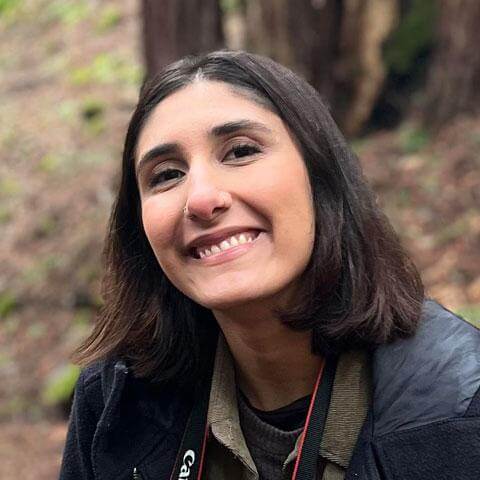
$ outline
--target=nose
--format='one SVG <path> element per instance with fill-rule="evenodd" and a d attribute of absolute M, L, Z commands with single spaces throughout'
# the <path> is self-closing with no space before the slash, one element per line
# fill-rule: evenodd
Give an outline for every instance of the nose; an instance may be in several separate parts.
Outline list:
<path fill-rule="evenodd" d="M 211 222 L 223 213 L 229 209 L 232 203 L 232 198 L 230 193 L 218 187 L 213 180 L 204 175 L 200 178 L 196 178 L 191 181 L 191 185 L 185 206 L 185 213 L 188 219 L 207 222 Z"/>

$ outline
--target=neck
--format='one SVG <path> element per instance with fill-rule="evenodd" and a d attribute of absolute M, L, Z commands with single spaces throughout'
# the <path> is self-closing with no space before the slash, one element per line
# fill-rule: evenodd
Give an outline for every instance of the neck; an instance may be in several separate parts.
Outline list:
<path fill-rule="evenodd" d="M 311 353 L 311 332 L 296 332 L 285 326 L 281 322 L 264 311 L 245 318 L 245 309 L 240 319 L 238 315 L 228 315 L 224 312 L 214 312 L 221 329 L 225 337 L 234 360 L 236 372 L 236 379 L 239 387 L 254 407 L 265 411 L 277 409 L 312 393 L 322 358 Z"/>

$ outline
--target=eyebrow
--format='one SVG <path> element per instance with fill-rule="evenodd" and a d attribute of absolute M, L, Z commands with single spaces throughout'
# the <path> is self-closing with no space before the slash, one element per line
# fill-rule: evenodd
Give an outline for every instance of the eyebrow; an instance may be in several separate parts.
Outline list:
<path fill-rule="evenodd" d="M 266 134 L 273 134 L 272 130 L 262 123 L 245 119 L 241 119 L 214 126 L 208 133 L 208 137 L 219 138 L 240 131 L 259 131 Z M 160 156 L 167 155 L 178 154 L 181 150 L 179 143 L 164 143 L 156 146 L 151 149 L 144 154 L 139 161 L 136 167 L 136 176 L 138 177 L 139 173 L 149 163 Z"/>
<path fill-rule="evenodd" d="M 209 133 L 209 136 L 215 137 L 219 137 L 234 133 L 240 130 L 260 131 L 264 133 L 273 134 L 272 130 L 262 123 L 254 121 L 248 120 L 236 120 L 219 125 L 212 128 Z"/>

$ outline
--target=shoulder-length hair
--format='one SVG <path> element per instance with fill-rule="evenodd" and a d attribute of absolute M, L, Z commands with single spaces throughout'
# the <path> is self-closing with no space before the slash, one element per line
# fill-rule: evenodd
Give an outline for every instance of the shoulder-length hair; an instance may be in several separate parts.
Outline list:
<path fill-rule="evenodd" d="M 416 268 L 402 248 L 389 222 L 376 203 L 375 197 L 363 176 L 358 160 L 349 148 L 319 95 L 309 84 L 291 71 L 268 58 L 244 52 L 218 51 L 201 56 L 185 58 L 169 66 L 142 86 L 139 100 L 128 127 L 124 148 L 121 180 L 109 223 L 104 252 L 106 268 L 103 285 L 104 306 L 91 334 L 75 352 L 74 359 L 83 366 L 99 359 L 118 357 L 126 359 L 136 375 L 156 381 L 175 381 L 190 379 L 196 374 L 201 359 L 203 342 L 217 327 L 211 311 L 197 304 L 173 286 L 161 269 L 145 235 L 140 214 L 140 197 L 134 170 L 134 160 L 139 133 L 155 107 L 166 97 L 197 79 L 225 82 L 249 95 L 252 99 L 275 112 L 287 126 L 300 147 L 312 187 L 316 226 L 313 253 L 301 280 L 301 288 L 295 305 L 277 312 L 280 320 L 297 330 L 312 330 L 312 351 L 319 354 L 337 353 L 353 348 L 368 348 L 414 334 L 419 321 L 424 294 L 421 280 Z"/>

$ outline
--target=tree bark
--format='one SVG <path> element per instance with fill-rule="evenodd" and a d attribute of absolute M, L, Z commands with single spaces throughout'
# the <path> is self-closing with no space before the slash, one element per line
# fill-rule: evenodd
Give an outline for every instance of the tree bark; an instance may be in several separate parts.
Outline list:
<path fill-rule="evenodd" d="M 246 13 L 247 35 L 247 49 L 268 56 L 289 67 L 303 76 L 323 94 L 328 98 L 333 94 L 333 67 L 338 50 L 341 15 L 341 3 L 336 0 L 250 0 L 247 4 Z"/>
<path fill-rule="evenodd" d="M 445 124 L 457 115 L 464 113 L 476 113 L 480 111 L 480 0 L 440 0 L 440 9 L 437 27 L 437 45 L 429 71 L 426 89 L 426 123 L 435 128 Z"/>
<path fill-rule="evenodd" d="M 315 87 L 331 107 L 333 115 L 344 131 L 350 135 L 358 133 L 370 115 L 381 89 L 385 75 L 381 51 L 383 43 L 398 19 L 398 0 L 250 0 L 247 4 L 247 45 L 249 49 L 267 55 L 288 66 L 301 75 Z"/>
<path fill-rule="evenodd" d="M 143 32 L 144 49 L 147 71 L 147 76 L 151 76 L 168 64 L 188 54 L 198 54 L 222 48 L 224 43 L 222 27 L 221 11 L 218 0 L 142 0 Z"/>
<path fill-rule="evenodd" d="M 386 71 L 382 56 L 382 46 L 398 21 L 399 15 L 399 9 L 398 0 L 344 0 L 344 7 L 340 37 L 339 60 L 337 66 L 337 98 L 335 104 L 339 111 L 338 119 L 344 131 L 350 135 L 357 134 L 369 118 L 381 91 L 386 75 Z"/>

